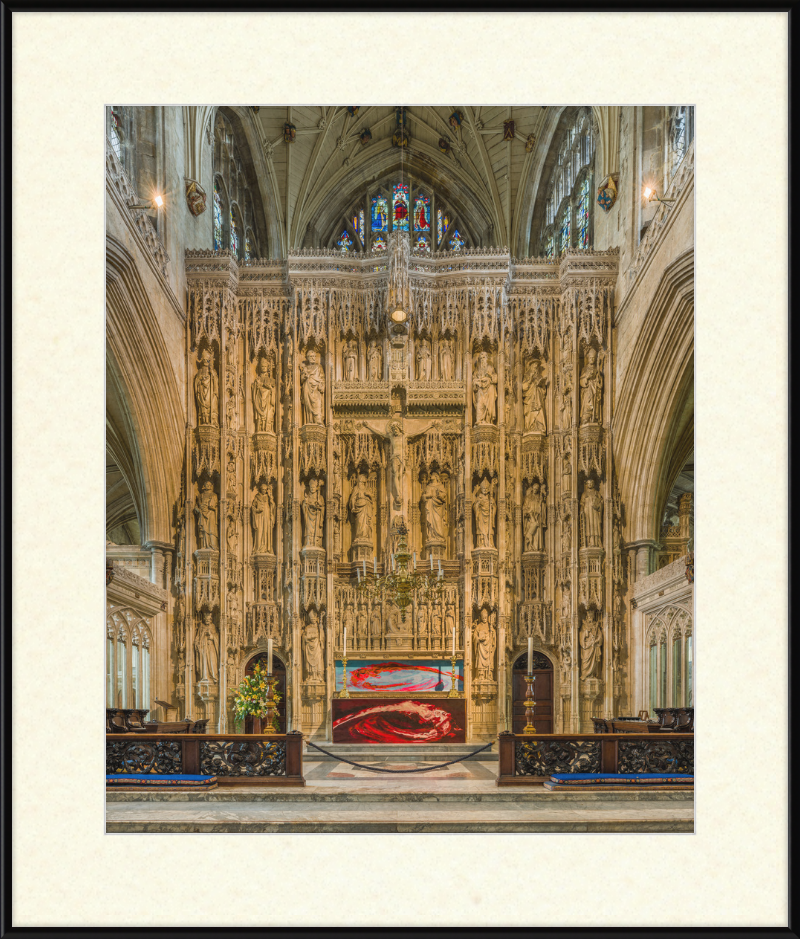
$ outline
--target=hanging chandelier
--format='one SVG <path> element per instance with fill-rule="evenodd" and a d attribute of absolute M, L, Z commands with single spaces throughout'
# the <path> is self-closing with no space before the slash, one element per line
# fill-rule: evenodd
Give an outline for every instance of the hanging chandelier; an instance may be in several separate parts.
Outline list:
<path fill-rule="evenodd" d="M 366 559 L 357 569 L 357 589 L 361 597 L 370 600 L 387 601 L 396 606 L 400 611 L 405 623 L 408 609 L 414 599 L 426 601 L 433 600 L 441 600 L 443 594 L 444 576 L 440 560 L 436 570 L 431 556 L 429 571 L 418 570 L 416 553 L 409 552 L 407 541 L 408 529 L 402 521 L 395 529 L 398 538 L 397 551 L 390 555 L 389 568 L 385 574 L 378 575 L 377 558 L 373 557 L 373 571 L 368 571 Z"/>

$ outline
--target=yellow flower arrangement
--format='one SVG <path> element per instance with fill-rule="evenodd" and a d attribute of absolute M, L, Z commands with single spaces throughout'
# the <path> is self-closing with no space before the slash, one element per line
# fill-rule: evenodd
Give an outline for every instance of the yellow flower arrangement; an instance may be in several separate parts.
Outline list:
<path fill-rule="evenodd" d="M 268 679 L 266 667 L 259 662 L 254 667 L 253 674 L 244 678 L 239 687 L 234 699 L 234 717 L 237 722 L 244 721 L 246 716 L 265 717 L 267 712 L 267 700 L 269 696 L 269 682 L 275 683 L 276 679 Z M 277 711 L 273 716 L 273 730 L 278 731 Z M 281 700 L 281 696 L 274 691 L 272 699 L 275 704 Z"/>

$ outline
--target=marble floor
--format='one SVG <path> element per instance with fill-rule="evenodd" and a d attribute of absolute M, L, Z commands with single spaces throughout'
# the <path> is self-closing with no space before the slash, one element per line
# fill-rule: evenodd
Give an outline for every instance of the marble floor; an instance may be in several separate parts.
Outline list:
<path fill-rule="evenodd" d="M 305 787 L 221 787 L 210 793 L 107 793 L 107 832 L 590 832 L 693 832 L 693 792 L 550 793 L 539 783 L 521 787 L 496 787 L 497 763 L 473 761 L 429 772 L 392 775 L 329 760 L 304 763 Z M 419 768 L 427 764 L 373 762 L 394 769 Z"/>

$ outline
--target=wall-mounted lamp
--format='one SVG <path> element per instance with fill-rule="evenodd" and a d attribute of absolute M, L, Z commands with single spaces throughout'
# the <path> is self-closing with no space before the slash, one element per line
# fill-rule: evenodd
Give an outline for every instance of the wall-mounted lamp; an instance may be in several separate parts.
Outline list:
<path fill-rule="evenodd" d="M 676 199 L 662 199 L 658 197 L 657 192 L 649 187 L 645 187 L 643 193 L 644 197 L 648 202 L 655 201 L 667 205 L 671 205 L 675 203 Z"/>
<path fill-rule="evenodd" d="M 152 210 L 164 207 L 164 201 L 161 195 L 155 195 L 151 201 L 143 204 L 134 204 L 129 206 L 130 209 Z"/>

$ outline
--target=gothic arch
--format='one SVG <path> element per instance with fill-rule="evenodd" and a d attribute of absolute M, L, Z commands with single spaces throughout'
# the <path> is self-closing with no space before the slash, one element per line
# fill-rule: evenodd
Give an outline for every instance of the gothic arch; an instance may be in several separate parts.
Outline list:
<path fill-rule="evenodd" d="M 660 531 L 660 513 L 671 486 L 693 445 L 693 403 L 694 293 L 693 286 L 694 266 L 693 249 L 680 256 L 666 268 L 643 323 L 628 363 L 615 410 L 614 435 L 617 446 L 615 457 L 622 500 L 626 508 L 627 541 L 658 540 Z"/>
<path fill-rule="evenodd" d="M 111 400 L 117 404 L 117 416 L 107 406 L 108 420 L 107 446 L 129 483 L 139 516 L 142 544 L 152 541 L 172 542 L 172 509 L 179 495 L 182 463 L 184 417 L 179 392 L 168 351 L 162 337 L 162 329 L 133 260 L 124 246 L 109 234 L 106 242 L 107 264 L 107 362 Z"/>

